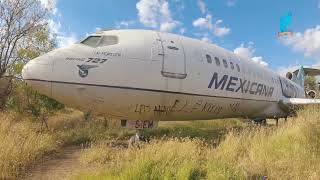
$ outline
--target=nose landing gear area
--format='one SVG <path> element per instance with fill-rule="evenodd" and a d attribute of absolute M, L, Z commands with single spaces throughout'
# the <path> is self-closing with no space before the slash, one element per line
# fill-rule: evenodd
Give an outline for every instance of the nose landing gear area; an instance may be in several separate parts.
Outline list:
<path fill-rule="evenodd" d="M 121 127 L 131 129 L 152 129 L 157 127 L 158 125 L 158 121 L 146 120 L 121 120 Z"/>
<path fill-rule="evenodd" d="M 153 129 L 157 127 L 158 125 L 158 121 L 146 120 L 121 120 L 121 127 L 129 129 L 133 129 L 136 130 L 136 134 L 129 139 L 129 147 L 139 147 L 139 144 L 144 142 L 148 143 L 149 142 L 149 138 L 144 136 L 143 131 L 145 129 Z"/>

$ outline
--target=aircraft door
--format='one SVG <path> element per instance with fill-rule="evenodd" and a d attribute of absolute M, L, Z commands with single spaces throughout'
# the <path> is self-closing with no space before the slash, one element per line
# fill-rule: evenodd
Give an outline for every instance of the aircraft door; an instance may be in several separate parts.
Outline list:
<path fill-rule="evenodd" d="M 179 37 L 179 36 L 171 34 L 159 33 L 158 34 L 159 38 L 160 38 L 162 49 L 162 53 L 158 54 L 163 57 L 162 68 L 161 72 L 164 77 L 182 79 L 186 78 L 187 75 L 186 70 L 186 59 L 184 49 Z"/>

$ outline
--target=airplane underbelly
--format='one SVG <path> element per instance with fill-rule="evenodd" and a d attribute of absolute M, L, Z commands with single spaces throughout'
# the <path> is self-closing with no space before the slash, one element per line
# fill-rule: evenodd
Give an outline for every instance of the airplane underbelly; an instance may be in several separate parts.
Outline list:
<path fill-rule="evenodd" d="M 94 112 L 98 114 L 108 115 L 112 117 L 120 119 L 139 120 L 157 120 L 166 121 L 189 120 L 200 120 L 224 118 L 242 117 L 259 116 L 260 111 L 263 114 L 261 110 L 265 109 L 275 104 L 275 102 L 237 99 L 236 98 L 218 97 L 209 96 L 201 94 L 195 94 L 184 92 L 177 92 L 165 90 L 148 89 L 125 87 L 102 86 L 67 84 L 55 84 L 56 89 L 55 98 L 64 103 L 72 107 Z M 63 89 L 63 93 L 59 93 L 58 89 Z M 70 94 L 65 94 L 65 92 L 70 92 Z"/>

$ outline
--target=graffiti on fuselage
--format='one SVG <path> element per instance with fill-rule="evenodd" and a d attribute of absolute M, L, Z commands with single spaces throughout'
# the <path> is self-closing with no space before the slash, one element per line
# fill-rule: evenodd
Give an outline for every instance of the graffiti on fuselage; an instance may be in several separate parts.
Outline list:
<path fill-rule="evenodd" d="M 265 84 L 260 83 L 240 78 L 241 77 L 236 77 L 227 75 L 223 75 L 219 80 L 219 74 L 215 72 L 212 77 L 211 81 L 209 83 L 208 88 L 220 89 L 221 90 L 238 93 L 247 94 L 257 95 L 259 96 L 272 97 L 274 91 L 274 87 L 265 85 Z"/>
<path fill-rule="evenodd" d="M 142 114 L 153 112 L 155 116 L 164 116 L 170 114 L 168 113 L 177 112 L 188 113 L 199 112 L 214 113 L 218 115 L 222 112 L 223 108 L 223 107 L 218 104 L 214 103 L 207 102 L 202 100 L 199 100 L 193 103 L 187 100 L 178 100 L 176 99 L 173 103 L 172 105 L 157 105 L 137 104 L 135 105 L 134 112 L 141 115 Z"/>

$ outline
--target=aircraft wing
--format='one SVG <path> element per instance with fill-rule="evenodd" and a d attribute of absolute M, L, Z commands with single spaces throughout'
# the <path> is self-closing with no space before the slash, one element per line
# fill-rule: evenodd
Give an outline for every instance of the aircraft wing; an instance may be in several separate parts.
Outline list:
<path fill-rule="evenodd" d="M 320 104 L 320 99 L 315 99 L 299 98 L 287 98 L 289 99 L 280 100 L 283 102 L 280 102 L 286 105 L 307 105 L 316 104 Z"/>

